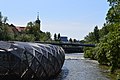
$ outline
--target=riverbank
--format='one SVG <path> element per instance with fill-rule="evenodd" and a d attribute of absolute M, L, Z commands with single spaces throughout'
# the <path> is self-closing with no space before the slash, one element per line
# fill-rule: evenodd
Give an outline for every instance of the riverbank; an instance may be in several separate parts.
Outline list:
<path fill-rule="evenodd" d="M 106 75 L 108 76 L 106 77 L 110 77 L 111 80 L 116 80 L 120 79 L 120 69 L 116 70 L 117 71 L 113 74 L 111 74 L 109 68 L 110 70 L 110 67 L 103 65 L 99 65 L 100 69 L 103 69 L 104 71 L 105 72 L 101 72 Z"/>

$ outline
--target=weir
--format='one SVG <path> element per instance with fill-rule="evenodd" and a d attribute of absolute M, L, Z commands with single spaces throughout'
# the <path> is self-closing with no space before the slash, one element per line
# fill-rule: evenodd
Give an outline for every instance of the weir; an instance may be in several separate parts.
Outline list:
<path fill-rule="evenodd" d="M 62 67 L 65 59 L 65 53 L 62 47 L 57 46 L 49 44 L 34 43 L 26 42 L 6 42 L 0 41 L 0 79 L 5 79 L 16 78 L 17 80 L 20 79 L 30 79 L 45 80 L 50 79 L 50 78 L 55 76 L 58 75 L 61 70 Z"/>

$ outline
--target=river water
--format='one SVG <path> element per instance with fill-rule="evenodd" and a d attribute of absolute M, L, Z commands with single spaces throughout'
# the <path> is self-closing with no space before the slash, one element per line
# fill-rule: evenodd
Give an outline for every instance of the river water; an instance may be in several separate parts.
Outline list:
<path fill-rule="evenodd" d="M 52 79 L 55 80 L 110 80 L 108 76 L 107 78 L 107 76 L 103 74 L 103 70 L 99 68 L 99 66 L 98 62 L 94 60 L 84 59 L 83 54 L 84 53 L 75 53 L 71 54 L 65 54 L 65 59 L 66 59 L 65 61 L 61 72 L 56 79 Z"/>

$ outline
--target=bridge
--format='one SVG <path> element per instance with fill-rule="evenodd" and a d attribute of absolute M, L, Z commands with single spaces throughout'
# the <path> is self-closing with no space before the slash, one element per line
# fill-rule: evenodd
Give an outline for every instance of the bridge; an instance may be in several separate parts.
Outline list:
<path fill-rule="evenodd" d="M 77 42 L 36 42 L 39 43 L 48 44 L 57 45 L 62 47 L 66 53 L 78 53 L 83 52 L 83 47 L 95 47 L 95 44 L 85 44 Z"/>
<path fill-rule="evenodd" d="M 72 43 L 74 42 L 70 43 L 71 42 L 67 43 L 64 43 L 60 42 L 62 43 L 58 43 L 50 42 L 52 43 L 48 43 L 50 44 L 62 46 L 62 45 L 73 46 L 78 46 L 91 47 L 95 47 L 95 44 L 89 44 L 77 43 Z"/>
<path fill-rule="evenodd" d="M 77 46 L 90 47 L 95 47 L 95 44 L 87 44 L 76 42 L 44 42 L 36 41 L 36 43 L 38 43 L 49 44 L 63 46 L 61 45 L 73 46 Z"/>

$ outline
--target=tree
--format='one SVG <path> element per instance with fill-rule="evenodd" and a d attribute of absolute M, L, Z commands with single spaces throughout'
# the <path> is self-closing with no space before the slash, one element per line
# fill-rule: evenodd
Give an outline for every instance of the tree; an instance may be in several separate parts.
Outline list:
<path fill-rule="evenodd" d="M 3 17 L 1 11 L 0 13 L 0 26 L 2 26 L 2 21 Z"/>
<path fill-rule="evenodd" d="M 26 34 L 28 34 L 29 36 L 29 34 L 34 36 L 34 40 L 37 41 L 47 41 L 51 40 L 51 33 L 49 32 L 44 32 L 40 31 L 40 27 L 39 29 L 40 25 L 38 23 L 34 22 L 29 22 L 27 25 L 25 32 L 26 30 Z"/>
<path fill-rule="evenodd" d="M 0 13 L 0 35 L 1 33 L 0 40 L 4 39 L 3 38 L 3 31 L 2 20 L 3 17 L 1 11 Z"/>
<path fill-rule="evenodd" d="M 120 22 L 120 1 L 118 0 L 108 0 L 108 1 L 110 4 L 110 8 L 107 14 L 106 20 L 108 24 L 109 23 L 112 24 Z"/>
<path fill-rule="evenodd" d="M 73 39 L 73 42 L 77 42 L 77 40 L 75 39 Z"/>
<path fill-rule="evenodd" d="M 57 41 L 57 36 L 55 32 L 54 36 L 54 40 Z"/>
<path fill-rule="evenodd" d="M 120 66 L 120 0 L 108 0 L 108 1 L 110 4 L 110 9 L 109 9 L 107 14 L 106 17 L 106 22 L 102 28 L 102 29 L 99 30 L 97 26 L 94 28 L 94 32 L 90 32 L 85 38 L 84 40 L 85 42 L 96 43 L 96 47 L 91 49 L 92 48 L 85 48 L 84 51 L 85 49 L 84 53 L 85 51 L 84 55 L 87 57 L 91 58 L 95 56 L 97 56 L 97 59 L 100 64 L 102 64 L 109 65 L 110 67 L 111 74 L 112 73 L 114 73 L 116 69 L 118 69 Z M 96 53 L 95 55 L 93 54 Z"/>
<path fill-rule="evenodd" d="M 50 32 L 46 32 L 47 40 L 50 41 L 51 39 L 51 33 Z"/>
<path fill-rule="evenodd" d="M 3 22 L 5 25 L 8 19 L 7 17 L 4 17 Z"/>
<path fill-rule="evenodd" d="M 96 42 L 98 43 L 99 41 L 99 37 L 100 39 L 99 35 L 99 31 L 98 26 L 95 26 L 94 30 L 94 34 Z"/>
<path fill-rule="evenodd" d="M 40 37 L 41 41 L 51 41 L 51 36 L 50 32 L 42 32 L 41 34 L 40 32 Z"/>
<path fill-rule="evenodd" d="M 60 37 L 61 37 L 59 32 L 58 37 L 58 41 L 60 41 Z"/>
<path fill-rule="evenodd" d="M 73 42 L 71 37 L 69 40 L 69 42 Z"/>
<path fill-rule="evenodd" d="M 109 46 L 109 44 L 105 42 L 102 42 L 98 44 L 96 49 L 97 59 L 100 64 L 104 65 L 108 65 L 110 63 L 107 57 L 108 54 L 106 53 L 110 50 L 108 50 Z"/>
<path fill-rule="evenodd" d="M 0 14 L 0 31 L 1 37 L 0 35 L 0 40 L 6 40 L 4 41 L 13 40 L 14 36 L 13 38 L 13 32 L 12 34 L 9 30 L 9 25 L 7 24 L 6 23 L 8 19 L 7 17 L 3 17 L 1 11 Z"/>
<path fill-rule="evenodd" d="M 120 3 L 120 1 L 118 0 L 107 0 L 110 4 L 110 6 L 114 6 Z"/>
<path fill-rule="evenodd" d="M 88 43 L 95 43 L 95 37 L 93 32 L 90 32 L 84 39 L 85 42 Z"/>
<path fill-rule="evenodd" d="M 98 60 L 100 63 L 101 64 L 105 63 L 103 64 L 109 64 L 111 66 L 110 71 L 111 69 L 111 73 L 112 73 L 118 68 L 120 64 L 120 59 L 119 61 L 120 55 L 120 46 L 119 48 L 120 40 L 120 32 L 118 31 L 114 32 L 107 33 L 109 34 L 107 35 L 102 39 L 97 47 L 97 50 Z"/>
<path fill-rule="evenodd" d="M 31 42 L 36 40 L 33 39 L 35 39 L 34 35 L 30 34 L 22 34 L 18 36 L 17 36 L 15 40 L 20 41 L 27 42 Z"/>
<path fill-rule="evenodd" d="M 39 29 L 39 26 L 32 22 L 29 22 L 27 25 L 26 29 L 26 33 L 29 34 L 33 34 L 35 38 L 35 41 L 40 41 L 40 33 L 41 33 Z"/>
<path fill-rule="evenodd" d="M 104 25 L 102 29 L 99 30 L 99 36 L 100 38 L 108 34 L 109 32 L 108 28 L 109 30 L 109 26 Z"/>

